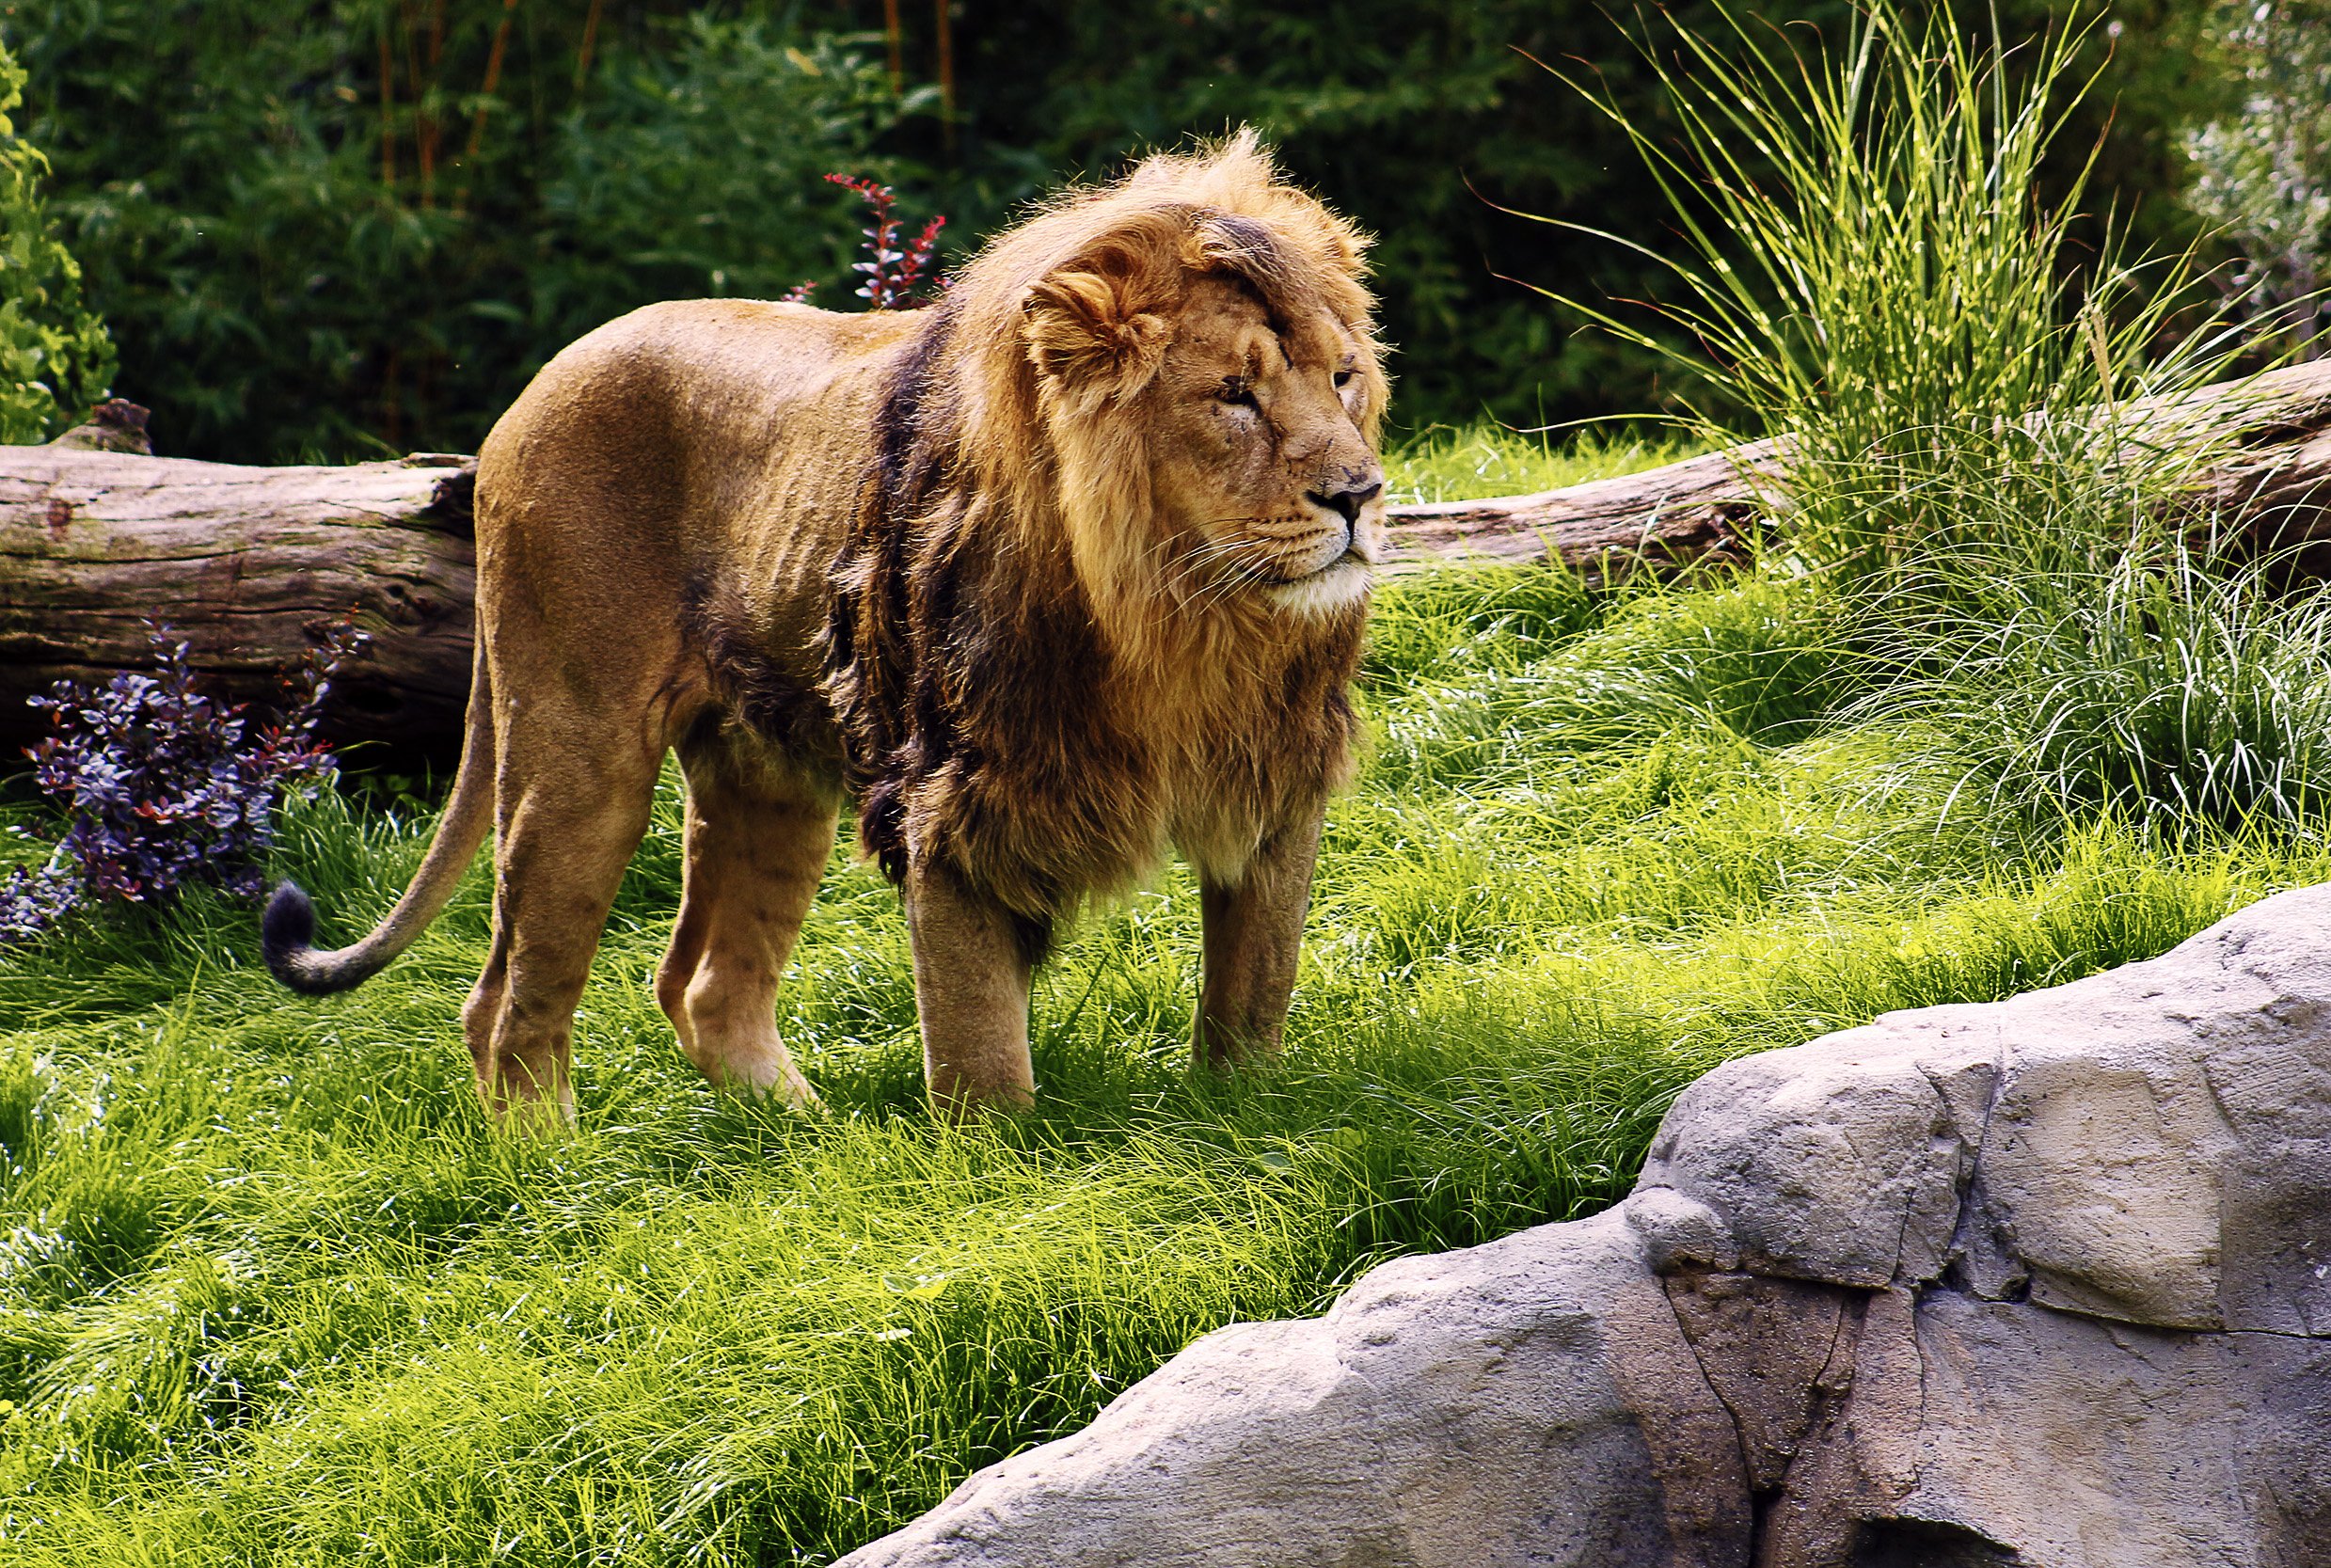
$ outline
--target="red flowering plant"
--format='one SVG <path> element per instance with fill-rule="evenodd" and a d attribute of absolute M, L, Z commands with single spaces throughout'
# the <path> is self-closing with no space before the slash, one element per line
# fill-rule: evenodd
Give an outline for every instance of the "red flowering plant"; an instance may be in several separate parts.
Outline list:
<path fill-rule="evenodd" d="M 932 294 L 917 292 L 928 288 L 944 293 L 948 279 L 934 268 L 936 240 L 948 220 L 944 214 L 932 217 L 913 239 L 904 239 L 894 189 L 866 177 L 829 172 L 825 181 L 854 191 L 868 207 L 871 225 L 862 231 L 865 259 L 851 263 L 851 269 L 864 277 L 854 293 L 877 310 L 919 309 L 934 302 Z M 788 302 L 808 303 L 817 285 L 813 280 L 801 283 L 782 297 Z"/>

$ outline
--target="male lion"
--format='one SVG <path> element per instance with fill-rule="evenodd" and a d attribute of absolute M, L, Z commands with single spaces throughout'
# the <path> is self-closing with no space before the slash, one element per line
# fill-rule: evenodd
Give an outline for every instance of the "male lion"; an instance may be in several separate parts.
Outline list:
<path fill-rule="evenodd" d="M 1215 1067 L 1276 1045 L 1287 1011 L 1325 799 L 1348 775 L 1351 677 L 1382 533 L 1376 433 L 1387 394 L 1356 230 L 1279 178 L 1249 133 L 1205 153 L 1150 158 L 1115 186 L 1070 194 L 987 247 L 931 310 L 841 315 L 797 305 L 717 299 L 649 306 L 586 336 L 546 366 L 484 442 L 476 484 L 478 656 L 465 749 L 448 808 L 416 879 L 379 927 L 349 948 L 315 952 L 309 901 L 287 882 L 265 911 L 266 961 L 288 987 L 316 993 L 353 986 L 386 965 L 440 911 L 492 822 L 497 837 L 493 944 L 463 1018 L 482 1097 L 498 1115 L 543 1101 L 571 1118 L 571 1017 L 624 868 L 643 835 L 662 756 L 676 746 L 688 785 L 682 905 L 656 990 L 688 1055 L 713 1080 L 812 1101 L 773 1025 L 777 983 L 828 857 L 843 795 L 855 795 L 863 847 L 904 892 L 930 1098 L 943 1111 L 1028 1102 L 1030 971 L 1083 896 L 1126 890 L 1177 845 L 1200 877 L 1204 965 L 1195 1051 Z"/>

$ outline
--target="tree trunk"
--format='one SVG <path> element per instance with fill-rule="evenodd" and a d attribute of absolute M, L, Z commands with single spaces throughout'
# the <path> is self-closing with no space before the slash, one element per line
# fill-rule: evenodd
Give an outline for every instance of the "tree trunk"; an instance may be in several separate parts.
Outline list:
<path fill-rule="evenodd" d="M 268 703 L 325 626 L 348 619 L 372 639 L 367 653 L 336 674 L 325 729 L 340 744 L 371 739 L 440 759 L 457 750 L 469 679 L 474 572 L 469 503 L 475 460 L 438 453 L 345 467 L 256 467 L 38 445 L 0 448 L 0 745 L 22 746 L 41 732 L 40 716 L 24 703 L 62 676 L 99 682 L 122 670 L 151 667 L 148 624 L 161 625 L 192 646 L 193 662 L 230 696 Z"/>
<path fill-rule="evenodd" d="M 145 622 L 163 623 L 193 646 L 195 662 L 232 696 L 268 701 L 324 626 L 347 618 L 372 639 L 367 655 L 336 676 L 329 729 L 337 741 L 381 741 L 397 756 L 450 757 L 458 747 L 470 670 L 474 459 L 439 453 L 346 467 L 253 467 L 52 447 L 0 448 L 0 745 L 24 745 L 40 727 L 23 701 L 64 675 L 90 682 L 150 663 Z M 1773 472 L 1770 449 L 1758 443 L 1627 476 L 1532 495 L 1391 508 L 1396 572 L 1451 563 L 1561 561 L 1595 578 L 1740 561 L 1763 522 L 1759 494 Z M 2256 545 L 2291 548 L 2293 575 L 2331 578 L 2331 360 L 2322 360 L 2142 410 L 2146 439 L 2228 446 L 2194 497 L 2197 512 Z"/>

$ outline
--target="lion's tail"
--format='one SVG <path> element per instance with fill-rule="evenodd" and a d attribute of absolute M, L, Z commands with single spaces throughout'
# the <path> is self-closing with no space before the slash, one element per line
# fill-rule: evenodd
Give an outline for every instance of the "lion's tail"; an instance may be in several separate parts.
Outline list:
<path fill-rule="evenodd" d="M 391 911 L 370 934 L 349 947 L 319 952 L 313 948 L 314 911 L 309 895 L 287 879 L 275 888 L 262 920 L 262 953 L 268 968 L 290 990 L 312 995 L 342 990 L 361 983 L 390 962 L 441 912 L 492 825 L 498 748 L 487 666 L 482 638 L 475 658 L 463 752 L 449 801 L 418 874 Z"/>

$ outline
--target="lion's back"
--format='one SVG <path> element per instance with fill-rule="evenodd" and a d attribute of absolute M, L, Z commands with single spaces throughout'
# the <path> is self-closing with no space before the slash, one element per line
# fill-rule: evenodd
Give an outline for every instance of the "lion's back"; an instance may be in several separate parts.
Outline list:
<path fill-rule="evenodd" d="M 686 635 L 692 607 L 750 586 L 764 638 L 807 667 L 808 642 L 822 621 L 826 572 L 848 532 L 887 362 L 918 324 L 906 314 L 836 315 L 801 306 L 709 299 L 653 305 L 609 323 L 553 357 L 507 411 L 481 448 L 476 502 L 481 626 L 540 627 L 529 638 L 576 643 L 576 656 L 617 659 Z"/>
<path fill-rule="evenodd" d="M 600 552 L 631 545 L 662 562 L 751 551 L 769 530 L 841 537 L 888 361 L 918 323 L 906 313 L 842 315 L 787 303 L 696 299 L 650 305 L 605 325 L 553 356 L 499 421 L 481 449 L 478 487 L 480 542 L 547 550 L 572 539 L 586 512 L 591 546 Z"/>
<path fill-rule="evenodd" d="M 568 463 L 582 458 L 593 470 L 650 461 L 705 475 L 797 437 L 865 421 L 874 389 L 868 371 L 914 327 L 913 318 L 897 314 L 841 315 L 790 303 L 710 299 L 659 302 L 617 318 L 578 340 L 547 363 L 493 429 L 481 453 L 481 482 L 555 445 Z"/>

